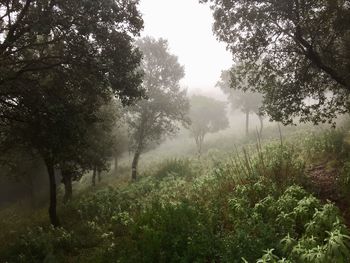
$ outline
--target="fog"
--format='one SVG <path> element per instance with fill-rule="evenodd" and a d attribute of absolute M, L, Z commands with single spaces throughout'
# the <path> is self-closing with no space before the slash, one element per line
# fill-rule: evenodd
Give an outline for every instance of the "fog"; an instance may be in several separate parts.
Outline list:
<path fill-rule="evenodd" d="M 350 75 L 350 9 L 347 1 L 175 0 L 64 0 L 58 1 L 36 0 L 0 1 L 0 262 L 111 262 L 135 263 L 144 262 L 255 262 L 350 263 Z"/>
<path fill-rule="evenodd" d="M 217 41 L 212 30 L 213 19 L 209 6 L 199 4 L 197 0 L 141 0 L 140 7 L 145 23 L 145 27 L 142 36 L 153 36 L 157 38 L 161 37 L 167 39 L 169 42 L 170 51 L 178 56 L 180 63 L 184 65 L 186 74 L 181 83 L 184 87 L 188 88 L 190 94 L 195 93 L 214 94 L 220 97 L 220 93 L 215 89 L 215 85 L 219 78 L 222 70 L 229 68 L 232 64 L 232 55 L 227 51 L 224 44 Z"/>

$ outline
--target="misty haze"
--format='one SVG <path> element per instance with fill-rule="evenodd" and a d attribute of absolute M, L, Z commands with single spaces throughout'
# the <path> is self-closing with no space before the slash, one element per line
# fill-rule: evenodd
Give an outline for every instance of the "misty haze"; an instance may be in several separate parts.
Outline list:
<path fill-rule="evenodd" d="M 279 1 L 241 0 L 2 0 L 0 7 L 0 263 L 21 262 L 119 262 L 132 263 L 147 262 L 328 263 L 350 263 L 350 2 L 346 0 L 283 0 Z"/>

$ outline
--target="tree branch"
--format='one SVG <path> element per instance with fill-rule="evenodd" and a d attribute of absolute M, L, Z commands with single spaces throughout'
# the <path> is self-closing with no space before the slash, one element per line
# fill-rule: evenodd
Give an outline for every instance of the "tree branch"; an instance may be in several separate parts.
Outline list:
<path fill-rule="evenodd" d="M 296 26 L 295 36 L 295 40 L 305 48 L 303 54 L 309 59 L 319 68 L 323 70 L 326 73 L 334 80 L 338 83 L 343 86 L 349 91 L 350 91 L 350 86 L 345 79 L 338 74 L 337 71 L 332 68 L 328 66 L 324 63 L 319 55 L 313 48 L 302 36 L 301 29 L 299 25 Z"/>

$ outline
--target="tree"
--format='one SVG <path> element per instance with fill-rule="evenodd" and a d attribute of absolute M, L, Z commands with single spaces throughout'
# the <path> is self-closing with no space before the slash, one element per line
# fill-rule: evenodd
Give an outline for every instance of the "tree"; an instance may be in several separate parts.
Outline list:
<path fill-rule="evenodd" d="M 133 37 L 137 36 L 143 25 L 137 9 L 138 1 L 117 0 L 107 1 L 78 1 L 20 0 L 0 2 L 0 116 L 2 123 L 8 127 L 5 137 L 11 137 L 29 148 L 35 149 L 44 160 L 48 170 L 50 186 L 50 201 L 49 212 L 51 223 L 55 226 L 59 225 L 56 209 L 56 185 L 55 168 L 70 161 L 75 164 L 80 152 L 86 147 L 86 130 L 99 120 L 97 114 L 101 106 L 109 100 L 111 96 L 117 96 L 125 105 L 142 96 L 141 84 L 141 74 L 139 70 L 140 54 L 133 46 Z"/>
<path fill-rule="evenodd" d="M 41 78 L 36 73 L 62 67 L 67 68 L 72 72 L 75 67 L 85 68 L 86 73 L 92 73 L 95 78 L 99 77 L 102 84 L 112 84 L 119 87 L 118 93 L 124 100 L 139 96 L 139 91 L 136 87 L 139 83 L 138 78 L 131 74 L 139 60 L 139 54 L 131 46 L 132 35 L 138 35 L 143 22 L 137 9 L 138 1 L 115 0 L 111 1 L 74 1 L 64 0 L 60 1 L 40 0 L 21 0 L 17 1 L 1 1 L 0 6 L 0 94 L 1 110 L 17 107 L 16 99 L 20 96 L 29 96 L 32 88 L 36 90 Z M 16 117 L 2 110 L 2 117 L 12 118 Z M 122 64 L 124 67 L 112 67 L 116 64 Z"/>
<path fill-rule="evenodd" d="M 71 161 L 68 161 L 60 163 L 59 168 L 61 172 L 62 180 L 62 182 L 64 186 L 64 190 L 63 203 L 65 204 L 72 200 L 73 194 L 72 181 L 74 181 L 79 180 L 82 176 L 84 172 L 84 170 L 79 166 L 75 163 Z"/>
<path fill-rule="evenodd" d="M 226 105 L 225 103 L 208 97 L 195 95 L 191 97 L 190 105 L 191 105 L 189 114 L 191 121 L 190 129 L 191 133 L 195 140 L 199 156 L 201 155 L 204 138 L 207 133 L 214 133 L 224 129 L 228 127 L 228 119 L 226 113 Z"/>
<path fill-rule="evenodd" d="M 215 18 L 214 30 L 219 40 L 226 42 L 233 55 L 236 62 L 245 62 L 239 68 L 240 74 L 237 79 L 243 79 L 249 74 L 250 89 L 261 92 L 264 96 L 264 109 L 274 120 L 281 121 L 285 124 L 292 123 L 295 116 L 299 116 L 301 121 L 311 121 L 315 123 L 332 121 L 338 113 L 349 112 L 350 72 L 350 5 L 348 0 L 284 0 L 280 1 L 258 0 L 233 0 L 229 1 L 217 0 L 202 0 L 199 2 L 210 2 Z"/>
<path fill-rule="evenodd" d="M 178 130 L 178 123 L 186 124 L 189 120 L 186 116 L 189 107 L 189 103 L 186 97 L 186 91 L 180 89 L 179 81 L 184 77 L 184 69 L 178 62 L 177 57 L 169 53 L 167 40 L 161 39 L 158 40 L 148 37 L 142 39 L 137 43 L 143 55 L 142 67 L 144 71 L 143 87 L 146 91 L 147 99 L 141 100 L 134 106 L 131 107 L 128 120 L 131 138 L 131 147 L 134 152 L 132 164 L 132 179 L 135 180 L 137 176 L 137 168 L 140 155 L 150 146 L 158 143 L 167 135 L 175 134 Z"/>
<path fill-rule="evenodd" d="M 113 155 L 113 153 L 115 146 L 115 139 L 114 129 L 118 116 L 116 114 L 117 104 L 113 98 L 108 103 L 102 105 L 96 114 L 96 121 L 87 125 L 86 127 L 86 131 L 80 141 L 84 143 L 78 147 L 79 152 L 77 151 L 63 162 L 60 163 L 59 167 L 61 171 L 62 179 L 65 188 L 64 203 L 72 199 L 72 181 L 78 180 L 88 171 L 93 171 L 92 181 L 92 185 L 96 186 L 96 175 L 99 181 L 101 180 L 101 171 L 109 169 L 109 161 Z"/>
<path fill-rule="evenodd" d="M 107 104 L 102 106 L 98 113 L 98 122 L 94 123 L 90 128 L 87 133 L 87 137 L 86 141 L 88 142 L 86 150 L 82 157 L 83 165 L 88 170 L 93 170 L 92 185 L 95 186 L 96 182 L 96 175 L 100 183 L 101 179 L 101 172 L 105 170 L 106 172 L 109 168 L 109 161 L 113 156 L 114 148 L 115 150 L 116 134 L 113 132 L 119 117 L 116 113 L 118 109 L 121 105 L 114 100 L 112 100 Z"/>
<path fill-rule="evenodd" d="M 114 171 L 115 175 L 118 175 L 118 167 L 119 159 L 129 148 L 129 144 L 128 129 L 127 124 L 124 119 L 121 119 L 114 128 L 114 132 L 113 130 L 115 140 L 114 143 L 113 155 L 114 159 Z"/>
<path fill-rule="evenodd" d="M 235 75 L 235 67 L 229 70 L 222 71 L 221 75 L 220 80 L 216 85 L 218 87 L 226 94 L 233 110 L 238 109 L 245 113 L 246 118 L 245 132 L 247 136 L 249 132 L 249 117 L 250 113 L 254 113 L 258 116 L 260 123 L 260 134 L 262 134 L 263 126 L 263 114 L 260 109 L 262 102 L 262 95 L 258 93 L 240 90 L 233 86 L 231 82 L 231 75 Z"/>

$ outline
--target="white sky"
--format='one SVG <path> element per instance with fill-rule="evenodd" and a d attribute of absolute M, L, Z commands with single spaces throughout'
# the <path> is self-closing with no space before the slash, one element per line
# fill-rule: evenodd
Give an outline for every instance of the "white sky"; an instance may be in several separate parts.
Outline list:
<path fill-rule="evenodd" d="M 221 94 L 215 86 L 220 77 L 221 71 L 230 67 L 232 63 L 232 56 L 225 48 L 225 44 L 218 42 L 213 34 L 212 29 L 213 20 L 211 11 L 208 5 L 199 4 L 199 0 L 140 0 L 140 10 L 143 15 L 145 26 L 142 36 L 152 36 L 156 38 L 161 37 L 168 40 L 171 53 L 178 56 L 180 63 L 185 66 L 186 75 L 182 83 L 183 86 L 187 87 L 190 93 L 196 92 L 196 90 L 203 90 L 204 93 L 210 93 Z"/>

